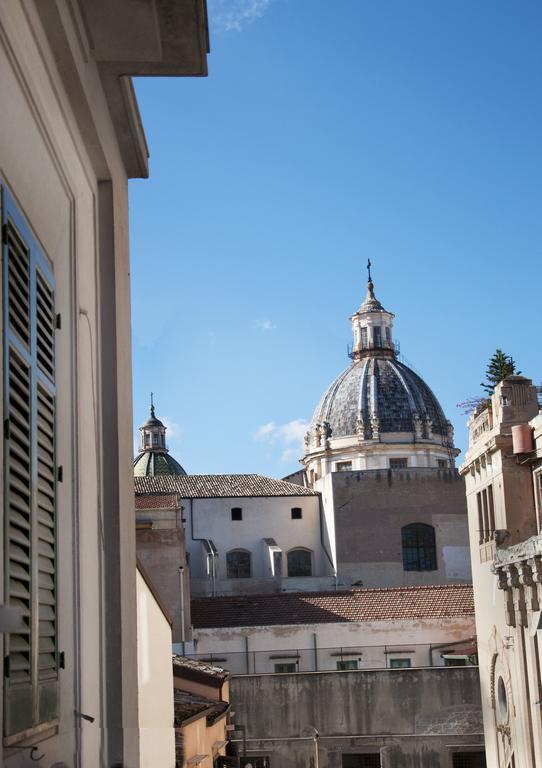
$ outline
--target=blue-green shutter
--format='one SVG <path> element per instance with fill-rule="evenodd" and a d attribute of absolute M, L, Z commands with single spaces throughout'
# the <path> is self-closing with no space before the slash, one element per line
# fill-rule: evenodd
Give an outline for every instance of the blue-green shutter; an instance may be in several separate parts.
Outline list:
<path fill-rule="evenodd" d="M 5 563 L 5 602 L 20 609 L 23 621 L 22 629 L 6 637 L 4 666 L 5 682 L 4 736 L 12 736 L 58 717 L 58 671 L 56 578 L 57 554 L 56 544 L 55 339 L 54 280 L 49 266 L 31 231 L 6 189 L 2 188 L 3 317 L 4 321 L 3 355 L 4 367 L 4 473 Z"/>

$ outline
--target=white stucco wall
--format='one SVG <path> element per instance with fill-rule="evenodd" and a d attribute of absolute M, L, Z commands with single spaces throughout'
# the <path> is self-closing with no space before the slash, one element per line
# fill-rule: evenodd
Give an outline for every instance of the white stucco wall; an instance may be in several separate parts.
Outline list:
<path fill-rule="evenodd" d="M 63 761 L 70 766 L 76 754 L 80 765 L 95 768 L 107 753 L 105 658 L 108 632 L 105 611 L 104 537 L 103 454 L 99 436 L 104 399 L 112 409 L 111 430 L 118 440 L 115 448 L 107 447 L 107 466 L 113 466 L 121 489 L 113 501 L 120 532 L 118 598 L 123 607 L 115 615 L 116 624 L 123 623 L 123 646 L 117 650 L 117 669 L 123 669 L 119 708 L 130 739 L 122 749 L 131 766 L 138 766 L 135 575 L 135 548 L 133 541 L 131 454 L 131 399 L 130 310 L 127 224 L 127 180 L 95 64 L 87 57 L 70 9 L 63 5 L 14 2 L 0 3 L 0 172 L 1 182 L 7 185 L 40 244 L 56 278 L 56 311 L 62 315 L 62 329 L 56 333 L 57 393 L 57 458 L 63 469 L 63 482 L 58 484 L 57 547 L 58 649 L 64 652 L 66 667 L 60 671 L 60 721 L 57 729 L 40 737 L 38 749 L 46 765 Z M 36 7 L 45 14 L 60 11 L 55 31 L 57 44 L 65 32 L 78 73 L 99 139 L 92 149 L 102 151 L 106 166 L 99 175 L 89 156 L 91 150 L 79 127 L 77 108 L 69 98 Z M 113 300 L 104 296 L 99 285 L 99 234 L 115 243 L 109 262 L 116 281 Z M 111 182 L 111 211 L 107 221 L 99 219 L 100 178 Z M 10 768 L 28 764 L 28 751 L 5 750 L 0 746 L 0 763 Z M 109 379 L 106 398 L 101 397 L 106 368 L 105 359 L 115 341 L 117 346 L 112 355 L 118 379 Z M 100 307 L 109 306 L 116 321 L 103 340 L 100 329 Z M 77 716 L 80 711 L 94 718 L 94 723 Z"/>
<path fill-rule="evenodd" d="M 359 669 L 387 667 L 389 658 L 409 658 L 412 666 L 442 665 L 442 648 L 430 651 L 430 646 L 452 643 L 473 638 L 475 634 L 474 616 L 466 616 L 450 619 L 433 619 L 282 625 L 262 627 L 209 628 L 194 630 L 195 645 L 191 650 L 201 656 L 217 656 L 221 665 L 238 674 L 250 672 L 274 672 L 276 663 L 296 663 L 295 654 L 299 655 L 296 671 L 313 671 L 315 667 L 315 650 L 319 670 L 336 669 L 338 660 L 357 660 Z"/>
<path fill-rule="evenodd" d="M 137 575 L 137 592 L 138 692 L 140 739 L 140 768 L 173 768 L 175 763 L 175 742 L 173 698 L 172 641 L 171 627 L 142 576 L 138 570 Z"/>
<path fill-rule="evenodd" d="M 190 555 L 191 574 L 195 579 L 206 576 L 202 545 L 196 538 L 212 539 L 219 552 L 218 560 L 217 579 L 227 579 L 226 553 L 234 549 L 243 549 L 251 552 L 252 566 L 252 577 L 257 578 L 271 578 L 267 551 L 262 539 L 273 538 L 282 552 L 282 577 L 287 577 L 287 552 L 296 548 L 308 549 L 312 554 L 313 576 L 324 576 L 330 572 L 330 565 L 322 549 L 320 534 L 319 498 L 315 496 L 298 496 L 294 497 L 262 497 L 182 500 L 186 522 L 186 548 Z M 231 521 L 231 508 L 242 508 L 242 521 Z M 302 509 L 302 519 L 291 519 L 291 509 L 297 507 Z"/>

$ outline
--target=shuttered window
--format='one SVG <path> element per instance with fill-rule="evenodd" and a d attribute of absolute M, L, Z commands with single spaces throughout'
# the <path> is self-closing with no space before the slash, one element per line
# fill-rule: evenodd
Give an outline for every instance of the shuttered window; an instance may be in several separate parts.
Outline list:
<path fill-rule="evenodd" d="M 17 630 L 6 637 L 4 667 L 5 683 L 4 736 L 13 738 L 45 723 L 54 722 L 58 715 L 58 674 L 56 576 L 57 555 L 56 546 L 55 367 L 55 331 L 54 280 L 48 264 L 25 221 L 6 190 L 2 188 L 2 210 L 4 422 L 5 603 L 19 610 L 21 620 Z"/>

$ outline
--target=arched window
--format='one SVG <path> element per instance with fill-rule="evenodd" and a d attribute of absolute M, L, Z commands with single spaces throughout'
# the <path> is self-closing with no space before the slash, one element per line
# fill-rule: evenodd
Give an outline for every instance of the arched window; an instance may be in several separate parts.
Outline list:
<path fill-rule="evenodd" d="M 249 551 L 243 550 L 232 550 L 226 554 L 227 578 L 233 579 L 242 578 L 251 578 L 251 555 Z"/>
<path fill-rule="evenodd" d="M 288 552 L 287 559 L 288 577 L 306 577 L 312 575 L 312 556 L 310 551 L 305 549 L 293 549 Z"/>
<path fill-rule="evenodd" d="M 402 544 L 403 566 L 405 571 L 428 571 L 437 570 L 435 538 L 435 529 L 430 525 L 422 523 L 413 523 L 402 528 Z"/>

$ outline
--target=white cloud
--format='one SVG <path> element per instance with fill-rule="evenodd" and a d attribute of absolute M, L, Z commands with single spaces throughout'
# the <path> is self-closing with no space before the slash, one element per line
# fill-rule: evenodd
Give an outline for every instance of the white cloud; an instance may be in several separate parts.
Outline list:
<path fill-rule="evenodd" d="M 309 426 L 308 423 L 301 419 L 295 419 L 283 424 L 278 424 L 273 421 L 268 422 L 260 426 L 253 435 L 256 441 L 262 442 L 282 448 L 281 459 L 284 463 L 290 463 L 300 457 L 303 453 L 303 438 Z"/>
<path fill-rule="evenodd" d="M 177 440 L 181 437 L 182 431 L 181 426 L 174 422 L 168 416 L 160 418 L 167 430 L 166 435 L 166 443 L 170 440 Z"/>
<path fill-rule="evenodd" d="M 243 27 L 262 17 L 269 6 L 270 0 L 209 0 L 209 17 L 211 25 L 216 31 L 241 31 Z"/>
<path fill-rule="evenodd" d="M 274 330 L 277 326 L 269 319 L 260 319 L 255 321 L 255 327 L 261 330 L 266 331 Z"/>

